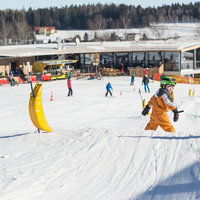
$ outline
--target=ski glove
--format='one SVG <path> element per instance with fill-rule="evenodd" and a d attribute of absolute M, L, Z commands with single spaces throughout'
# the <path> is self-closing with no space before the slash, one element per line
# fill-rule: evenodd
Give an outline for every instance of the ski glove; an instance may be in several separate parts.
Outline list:
<path fill-rule="evenodd" d="M 178 122 L 179 116 L 179 114 L 177 109 L 175 109 L 174 111 L 173 109 L 174 115 L 173 119 L 175 123 L 177 120 Z"/>
<path fill-rule="evenodd" d="M 147 104 L 146 106 L 142 112 L 142 116 L 143 114 L 144 116 L 148 114 L 150 110 L 150 108 Z"/>

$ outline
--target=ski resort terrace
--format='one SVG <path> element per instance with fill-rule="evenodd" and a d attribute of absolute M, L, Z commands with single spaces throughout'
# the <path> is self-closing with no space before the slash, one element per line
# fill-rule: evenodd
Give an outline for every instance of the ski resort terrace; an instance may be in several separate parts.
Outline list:
<path fill-rule="evenodd" d="M 0 73 L 9 74 L 9 70 L 14 70 L 18 68 L 23 67 L 24 72 L 27 73 L 27 62 L 30 62 L 31 67 L 34 61 L 61 59 L 75 59 L 79 61 L 74 68 L 80 69 L 89 68 L 88 66 L 92 65 L 96 66 L 98 65 L 106 67 L 111 67 L 116 69 L 120 69 L 122 63 L 124 66 L 124 70 L 127 71 L 133 68 L 139 67 L 140 68 L 153 68 L 160 67 L 163 63 L 164 67 L 164 75 L 190 75 L 200 74 L 200 39 L 183 38 L 181 39 L 163 41 L 165 40 L 133 41 L 125 41 L 103 42 L 84 42 L 76 44 L 77 43 L 61 43 L 29 45 L 13 46 L 0 46 Z"/>

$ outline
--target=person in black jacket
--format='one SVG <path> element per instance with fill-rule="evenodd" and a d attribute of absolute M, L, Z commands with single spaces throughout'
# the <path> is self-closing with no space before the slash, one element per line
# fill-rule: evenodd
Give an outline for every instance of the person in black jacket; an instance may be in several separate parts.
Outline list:
<path fill-rule="evenodd" d="M 144 89 L 146 94 L 147 91 L 147 89 L 150 94 L 149 84 L 148 86 L 149 83 L 149 80 L 147 76 L 148 75 L 144 75 L 142 82 L 143 85 L 144 83 Z"/>

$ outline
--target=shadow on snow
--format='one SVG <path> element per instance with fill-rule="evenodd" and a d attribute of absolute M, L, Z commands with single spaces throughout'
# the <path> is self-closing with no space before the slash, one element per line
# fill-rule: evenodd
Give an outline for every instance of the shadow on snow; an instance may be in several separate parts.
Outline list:
<path fill-rule="evenodd" d="M 144 138 L 153 139 L 157 139 L 172 140 L 182 140 L 195 139 L 199 139 L 200 137 L 200 136 L 197 136 L 191 135 L 189 136 L 182 136 L 184 137 L 177 136 L 179 137 L 171 136 L 173 137 L 165 136 L 117 136 L 120 138 L 134 138 L 132 139 L 137 138 Z"/>
<path fill-rule="evenodd" d="M 151 186 L 148 190 L 136 197 L 133 197 L 128 200 L 160 200 L 179 199 L 181 200 L 186 198 L 187 199 L 200 199 L 200 181 L 199 177 L 200 169 L 200 162 L 198 161 L 171 176 L 165 180 L 160 182 L 156 185 L 155 186 Z M 184 137 L 176 136 L 178 137 L 172 136 L 173 137 L 165 136 L 117 136 L 120 138 L 146 138 L 151 139 L 178 140 L 199 139 L 200 137 L 200 136 L 197 136 L 191 135 L 189 136 L 182 136 Z"/>
<path fill-rule="evenodd" d="M 5 136 L 0 136 L 0 139 L 12 138 L 13 137 L 23 136 L 31 133 L 29 132 L 25 133 L 22 133 L 13 135 Z"/>
<path fill-rule="evenodd" d="M 141 194 L 137 197 L 131 198 L 128 200 L 161 200 L 166 199 L 164 200 L 175 199 L 181 199 L 179 200 L 186 199 L 200 199 L 200 182 L 199 177 L 200 169 L 200 162 L 196 162 L 191 165 L 178 172 L 165 180 L 160 182 L 155 186 L 152 187 L 145 192 Z"/>

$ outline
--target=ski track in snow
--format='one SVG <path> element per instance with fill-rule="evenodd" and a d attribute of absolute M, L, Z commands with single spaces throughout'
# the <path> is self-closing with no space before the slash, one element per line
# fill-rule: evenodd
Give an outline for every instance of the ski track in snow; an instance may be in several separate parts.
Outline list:
<path fill-rule="evenodd" d="M 122 77 L 108 78 L 104 77 L 101 81 L 76 80 L 72 79 L 72 83 L 75 97 L 69 98 L 62 92 L 67 93 L 65 81 L 60 81 L 44 83 L 43 100 L 46 116 L 55 131 L 51 133 L 36 133 L 29 119 L 27 108 L 30 91 L 29 85 L 21 85 L 14 90 L 9 87 L 0 88 L 8 98 L 11 91 L 15 93 L 17 104 L 12 104 L 12 98 L 9 103 L 6 98 L 2 100 L 1 108 L 4 112 L 0 118 L 4 123 L 0 132 L 0 200 L 53 200 L 57 199 L 72 200 L 145 200 L 165 200 L 200 199 L 200 175 L 200 144 L 199 125 L 200 107 L 198 92 L 198 86 L 193 86 L 197 89 L 196 96 L 192 98 L 188 97 L 189 85 L 178 84 L 175 89 L 175 100 L 180 110 L 184 108 L 184 113 L 180 114 L 179 122 L 173 123 L 177 131 L 176 133 L 165 133 L 159 128 L 156 132 L 143 130 L 150 117 L 141 116 L 141 101 L 137 90 L 141 88 L 143 98 L 146 98 L 146 103 L 159 87 L 159 82 L 150 83 L 151 93 L 145 94 L 141 85 L 141 79 L 136 77 L 136 89 L 135 93 L 130 85 L 130 77 Z M 104 98 L 105 86 L 108 80 L 112 82 L 114 98 Z M 16 125 L 13 129 L 4 118 L 8 119 L 14 112 L 16 118 L 11 118 Z M 54 103 L 49 101 L 49 94 L 53 89 L 55 99 Z M 22 91 L 27 95 L 24 99 L 21 95 Z M 169 111 L 170 121 L 174 114 Z M 185 93 L 181 92 L 185 87 Z M 123 95 L 119 94 L 123 89 Z M 11 103 L 11 107 L 5 107 Z M 16 94 L 21 91 L 20 95 Z"/>

